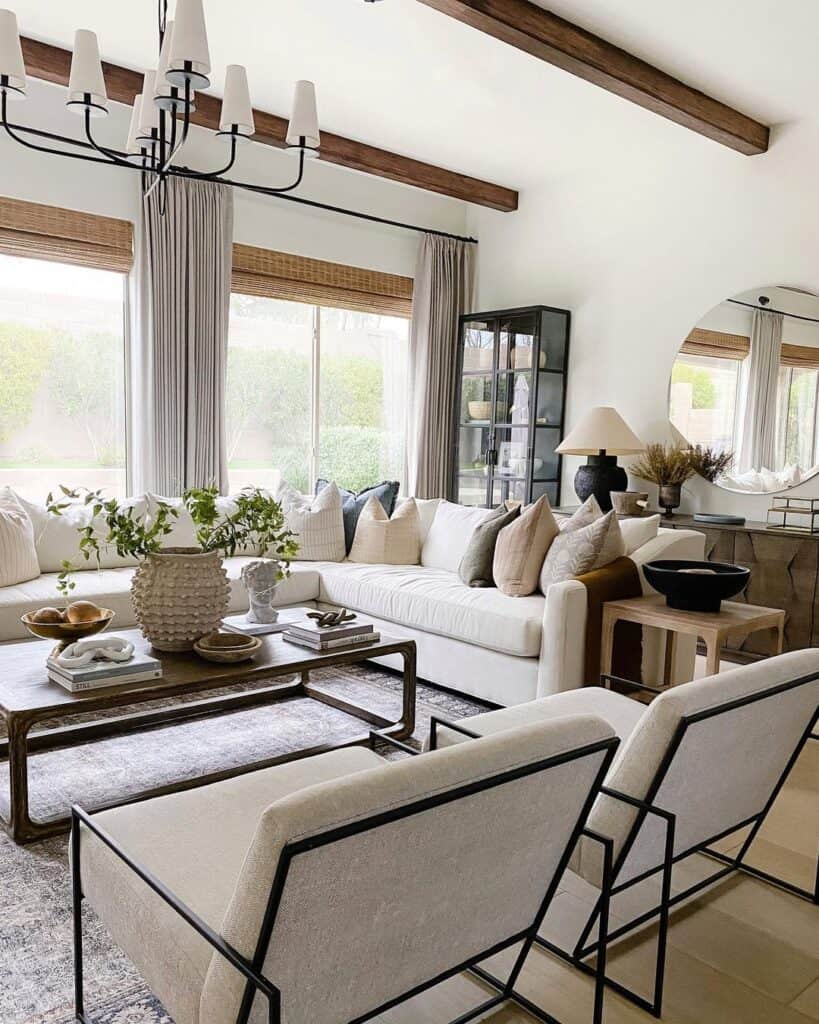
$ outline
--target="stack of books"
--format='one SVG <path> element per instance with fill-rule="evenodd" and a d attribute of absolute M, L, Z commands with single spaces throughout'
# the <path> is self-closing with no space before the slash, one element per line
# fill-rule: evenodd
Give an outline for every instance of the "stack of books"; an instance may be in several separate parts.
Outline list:
<path fill-rule="evenodd" d="M 373 643 L 380 639 L 380 635 L 371 623 L 361 621 L 349 622 L 339 626 L 322 627 L 309 618 L 289 626 L 283 634 L 283 639 L 294 644 L 317 651 L 328 651 L 344 648 L 355 647 Z"/>
<path fill-rule="evenodd" d="M 247 614 L 228 616 L 223 621 L 223 627 L 232 632 L 253 636 L 258 636 L 281 633 L 297 623 L 301 623 L 310 609 L 306 607 L 297 607 L 279 609 L 276 623 L 259 623 L 248 619 Z"/>
<path fill-rule="evenodd" d="M 162 678 L 162 665 L 158 660 L 142 653 L 135 653 L 134 657 L 128 662 L 93 661 L 84 667 L 72 669 L 62 666 L 52 656 L 47 659 L 48 678 L 73 693 L 112 687 L 124 687 L 150 680 Z"/>

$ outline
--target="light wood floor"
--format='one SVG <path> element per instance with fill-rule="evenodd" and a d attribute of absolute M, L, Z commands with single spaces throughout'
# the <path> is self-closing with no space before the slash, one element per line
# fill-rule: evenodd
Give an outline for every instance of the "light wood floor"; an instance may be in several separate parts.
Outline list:
<path fill-rule="evenodd" d="M 798 1024 L 819 1020 L 819 908 L 746 876 L 733 876 L 674 912 L 670 931 L 663 1020 L 673 1024 Z M 819 838 L 819 742 L 809 742 L 752 850 L 749 862 L 812 889 Z M 536 948 L 529 957 L 518 989 L 565 1024 L 587 1024 L 591 1016 L 591 980 Z M 461 975 L 377 1019 L 387 1024 L 441 1024 L 481 1002 L 490 993 L 471 979 Z M 630 988 L 648 991 L 653 968 L 653 928 L 627 940 L 611 953 L 611 976 L 621 978 Z M 553 933 L 565 932 L 588 905 L 590 895 L 578 881 L 565 883 L 548 922 Z M 648 1024 L 653 1018 L 613 993 L 607 993 L 605 1024 Z M 679 865 L 680 887 L 714 870 L 714 862 L 698 857 Z M 512 1005 L 482 1017 L 492 1024 L 527 1024 L 535 1018 Z M 492 964 L 498 974 L 513 958 L 506 953 Z"/>

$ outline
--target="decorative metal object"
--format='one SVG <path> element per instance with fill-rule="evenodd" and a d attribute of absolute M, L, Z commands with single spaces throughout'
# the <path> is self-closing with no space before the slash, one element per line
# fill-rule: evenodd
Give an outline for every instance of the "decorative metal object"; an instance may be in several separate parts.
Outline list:
<path fill-rule="evenodd" d="M 241 570 L 241 578 L 248 592 L 249 604 L 248 621 L 258 623 L 275 623 L 278 619 L 278 611 L 272 606 L 282 573 L 280 563 L 271 559 L 259 559 L 249 563 Z"/>
<path fill-rule="evenodd" d="M 343 625 L 356 619 L 356 614 L 344 608 L 323 613 L 319 612 L 310 612 L 307 617 L 315 620 L 318 626 L 323 628 L 336 627 Z"/>
<path fill-rule="evenodd" d="M 84 118 L 84 140 L 9 122 L 8 100 L 25 98 L 26 74 L 16 17 L 11 11 L 0 11 L 0 122 L 7 135 L 22 146 L 40 152 L 144 172 L 146 196 L 158 187 L 163 191 L 159 209 L 164 210 L 164 194 L 169 176 L 237 185 L 270 196 L 294 191 L 302 182 L 306 158 L 319 155 L 320 140 L 314 84 L 307 81 L 297 81 L 285 147 L 298 153 L 298 171 L 294 182 L 282 187 L 232 182 L 223 177 L 235 164 L 238 144 L 254 136 L 255 126 L 245 67 L 230 64 L 227 69 L 218 135 L 229 144 L 229 155 L 219 168 L 205 173 L 174 165 L 175 160 L 188 137 L 197 91 L 210 86 L 211 67 L 203 0 L 177 0 L 175 21 L 168 20 L 168 0 L 158 0 L 158 26 L 159 48 L 157 67 L 145 72 L 142 93 L 134 98 L 132 117 L 124 152 L 102 146 L 94 137 L 90 121 L 107 115 L 109 104 L 96 34 L 83 29 L 76 32 L 66 106 Z M 31 139 L 60 143 L 60 149 Z"/>
<path fill-rule="evenodd" d="M 677 483 L 659 485 L 659 492 L 658 503 L 664 510 L 664 514 L 667 518 L 673 516 L 674 509 L 678 508 L 681 503 L 681 484 Z"/>
<path fill-rule="evenodd" d="M 819 515 L 819 498 L 778 497 L 774 497 L 767 514 L 767 524 L 769 529 L 777 529 L 800 532 L 808 534 L 819 534 L 819 525 L 816 520 Z M 796 523 L 789 521 L 789 517 L 796 517 Z M 781 522 L 774 521 L 781 516 Z"/>
<path fill-rule="evenodd" d="M 200 638 L 217 630 L 228 608 L 230 588 L 220 553 L 216 551 L 204 552 L 194 548 L 167 548 L 157 553 L 149 554 L 136 570 L 131 587 L 136 619 L 144 635 L 157 650 L 172 652 L 191 650 Z"/>

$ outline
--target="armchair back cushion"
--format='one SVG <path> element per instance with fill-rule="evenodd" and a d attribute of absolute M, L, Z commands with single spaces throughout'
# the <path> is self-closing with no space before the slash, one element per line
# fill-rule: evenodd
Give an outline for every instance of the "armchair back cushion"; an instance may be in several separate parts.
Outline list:
<path fill-rule="evenodd" d="M 652 803 L 676 815 L 675 852 L 680 853 L 761 813 L 819 706 L 819 651 L 811 649 L 793 652 L 672 688 L 654 700 L 619 750 L 605 785 L 639 799 L 647 797 L 652 780 L 663 762 L 684 717 L 774 690 L 783 684 L 814 675 L 810 681 L 688 725 Z M 648 814 L 618 876 L 618 883 L 662 863 L 665 829 L 656 816 Z M 622 849 L 639 811 L 602 794 L 596 801 L 588 825 L 615 839 L 615 856 Z M 592 844 L 584 844 L 580 872 L 592 881 L 599 872 L 599 860 Z"/>
<path fill-rule="evenodd" d="M 503 783 L 298 853 L 289 863 L 264 965 L 265 976 L 280 989 L 285 1020 L 315 1024 L 344 1024 L 531 927 L 609 752 L 598 748 L 557 766 Z M 556 755 L 611 739 L 612 729 L 596 717 L 583 715 L 522 727 L 511 742 L 509 734 L 489 737 L 361 772 L 293 794 L 270 805 L 259 823 L 221 929 L 225 939 L 247 956 L 253 957 L 274 880 L 283 869 L 282 851 L 289 844 Z M 209 969 L 202 996 L 199 1019 L 210 1024 L 234 1024 L 244 987 L 237 974 L 216 955 Z M 250 1019 L 255 1024 L 266 1021 L 264 1001 L 257 998 Z"/>

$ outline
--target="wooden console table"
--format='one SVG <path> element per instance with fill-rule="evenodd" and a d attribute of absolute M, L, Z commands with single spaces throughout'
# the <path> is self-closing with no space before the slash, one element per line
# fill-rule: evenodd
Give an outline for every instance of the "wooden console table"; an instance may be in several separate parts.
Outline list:
<path fill-rule="evenodd" d="M 618 621 L 626 621 L 667 630 L 665 685 L 670 683 L 670 667 L 673 663 L 675 637 L 678 633 L 703 639 L 707 653 L 707 673 L 714 676 L 719 670 L 722 647 L 730 640 L 742 640 L 750 635 L 764 630 L 776 632 L 775 651 L 767 653 L 782 653 L 786 612 L 780 609 L 762 607 L 736 602 L 723 601 L 720 612 L 700 612 L 677 610 L 667 606 L 663 596 L 654 595 L 637 598 L 606 602 L 603 607 L 601 671 L 603 675 L 611 675 L 615 626 Z"/>
<path fill-rule="evenodd" d="M 819 646 L 819 535 L 812 536 L 798 530 L 770 529 L 765 522 L 748 521 L 742 526 L 699 523 L 691 515 L 677 514 L 662 520 L 661 528 L 697 530 L 706 536 L 705 557 L 712 561 L 730 562 L 749 568 L 751 572 L 749 583 L 740 600 L 749 604 L 784 609 L 786 616 L 783 647 L 787 651 Z M 745 638 L 732 637 L 726 646 L 732 661 L 751 661 L 767 656 L 766 638 L 753 635 Z"/>

